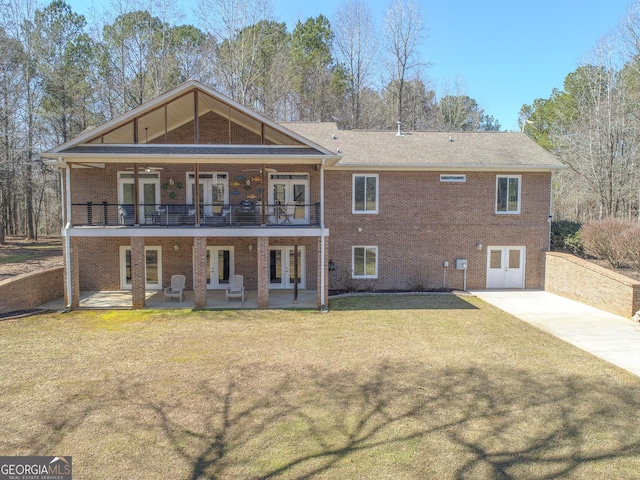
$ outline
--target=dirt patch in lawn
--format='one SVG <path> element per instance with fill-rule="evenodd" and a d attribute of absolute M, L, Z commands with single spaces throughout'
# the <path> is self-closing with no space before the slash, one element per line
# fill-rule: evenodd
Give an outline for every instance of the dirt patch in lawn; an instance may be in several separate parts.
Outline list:
<path fill-rule="evenodd" d="M 379 308 L 359 311 L 356 299 L 339 299 L 326 314 L 308 311 L 171 311 L 71 312 L 0 322 L 0 450 L 6 455 L 72 455 L 77 476 L 87 479 L 120 478 L 223 479 L 351 479 L 636 478 L 640 467 L 640 379 L 540 331 L 473 297 L 446 300 L 440 296 L 400 297 L 370 298 Z"/>
<path fill-rule="evenodd" d="M 6 245 L 0 245 L 0 281 L 20 274 L 33 272 L 47 268 L 63 265 L 62 248 L 62 242 L 60 238 L 43 238 L 37 242 L 13 237 L 6 237 Z"/>

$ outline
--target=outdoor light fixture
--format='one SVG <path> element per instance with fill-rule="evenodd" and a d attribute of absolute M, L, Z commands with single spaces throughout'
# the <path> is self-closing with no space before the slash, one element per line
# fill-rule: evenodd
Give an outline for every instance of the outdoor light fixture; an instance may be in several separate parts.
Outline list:
<path fill-rule="evenodd" d="M 331 271 L 335 271 L 336 267 L 334 262 L 333 260 L 329 260 L 328 265 L 328 270 Z"/>
<path fill-rule="evenodd" d="M 168 181 L 169 185 L 172 185 L 172 187 L 175 183 L 175 181 L 171 176 Z"/>
<path fill-rule="evenodd" d="M 248 246 L 248 250 L 251 251 L 253 250 L 253 245 L 251 242 Z"/>
<path fill-rule="evenodd" d="M 179 244 L 176 243 L 173 248 L 174 248 L 175 251 L 179 251 L 180 247 Z"/>
<path fill-rule="evenodd" d="M 477 251 L 478 250 L 482 250 L 483 244 L 480 242 L 478 242 L 476 246 Z"/>

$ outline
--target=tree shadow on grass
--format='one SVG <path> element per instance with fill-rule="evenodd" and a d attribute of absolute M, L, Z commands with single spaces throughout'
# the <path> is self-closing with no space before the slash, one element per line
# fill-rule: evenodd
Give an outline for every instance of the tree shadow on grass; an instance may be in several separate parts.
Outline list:
<path fill-rule="evenodd" d="M 408 310 L 412 309 L 423 310 L 473 310 L 478 308 L 462 296 L 450 293 L 438 293 L 436 294 L 401 294 L 357 295 L 333 299 L 330 300 L 330 309 L 342 311 L 351 310 Z"/>
<path fill-rule="evenodd" d="M 329 372 L 305 368 L 295 372 L 263 364 L 232 368 L 194 385 L 182 384 L 178 377 L 169 388 L 174 394 L 161 394 L 154 385 L 120 379 L 72 393 L 42 413 L 39 430 L 22 432 L 32 454 L 52 454 L 81 430 L 96 429 L 102 436 L 122 439 L 128 447 L 131 463 L 119 463 L 118 457 L 109 459 L 119 476 L 137 479 L 143 470 L 151 477 L 181 464 L 180 474 L 171 478 L 200 479 L 245 478 L 267 479 L 276 478 L 303 479 L 321 475 L 333 478 L 504 478 L 553 479 L 575 475 L 596 478 L 632 478 L 640 467 L 640 386 L 598 382 L 585 377 L 567 377 L 551 372 L 541 378 L 507 366 L 489 371 L 476 368 L 433 368 L 426 364 L 384 362 L 373 367 Z M 111 456 L 99 435 L 94 439 L 97 457 Z M 105 471 L 97 472 L 84 463 L 85 478 L 99 478 Z M 74 457 L 76 468 L 88 460 Z M 149 446 L 148 437 L 158 444 Z"/>

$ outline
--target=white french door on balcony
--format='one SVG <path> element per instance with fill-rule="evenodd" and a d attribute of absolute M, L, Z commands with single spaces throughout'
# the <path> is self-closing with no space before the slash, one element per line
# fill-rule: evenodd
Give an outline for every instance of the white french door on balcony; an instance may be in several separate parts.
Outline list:
<path fill-rule="evenodd" d="M 229 203 L 228 175 L 225 173 L 213 173 L 201 172 L 199 175 L 199 194 L 201 207 L 204 215 L 209 216 L 213 214 L 219 215 L 222 211 L 223 206 Z M 195 205 L 194 199 L 195 195 L 195 173 L 187 173 L 187 204 Z"/>
<path fill-rule="evenodd" d="M 308 174 L 272 173 L 269 179 L 269 196 L 268 200 L 270 205 L 282 205 L 285 209 L 287 205 L 290 211 L 286 218 L 286 223 L 291 222 L 291 224 L 309 224 L 310 213 L 309 204 L 309 178 Z"/>
<path fill-rule="evenodd" d="M 286 247 L 271 247 L 269 251 L 269 258 L 270 262 L 269 267 L 270 288 L 275 289 L 293 289 L 295 281 L 294 246 L 288 246 Z M 298 246 L 298 288 L 304 289 L 306 284 L 305 271 L 306 271 L 305 250 L 305 246 Z"/>
<path fill-rule="evenodd" d="M 159 173 L 154 172 L 148 173 L 138 173 L 138 202 L 135 201 L 134 172 L 119 172 L 118 177 L 118 203 L 122 205 L 134 205 L 137 203 L 139 206 L 138 218 L 140 223 L 145 223 L 145 217 L 151 215 L 155 212 L 160 201 L 160 180 Z"/>

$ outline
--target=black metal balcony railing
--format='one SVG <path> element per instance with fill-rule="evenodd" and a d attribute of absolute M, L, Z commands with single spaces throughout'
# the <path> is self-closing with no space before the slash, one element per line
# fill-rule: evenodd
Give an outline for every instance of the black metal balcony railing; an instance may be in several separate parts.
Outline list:
<path fill-rule="evenodd" d="M 285 227 L 300 226 L 307 227 L 320 225 L 320 204 L 273 204 L 265 205 L 265 211 L 263 216 L 262 204 L 244 201 L 237 204 L 201 204 L 199 222 L 196 222 L 195 206 L 184 204 L 139 204 L 138 225 L 144 227 L 194 227 L 197 223 L 202 227 L 269 226 Z M 87 202 L 73 205 L 71 218 L 73 226 L 135 226 L 135 204 L 117 204 Z"/>

